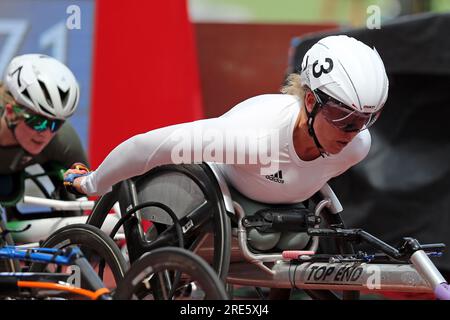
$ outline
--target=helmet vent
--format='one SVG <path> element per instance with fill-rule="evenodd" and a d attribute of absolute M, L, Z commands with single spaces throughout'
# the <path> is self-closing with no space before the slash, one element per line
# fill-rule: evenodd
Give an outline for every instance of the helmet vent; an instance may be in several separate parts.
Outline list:
<path fill-rule="evenodd" d="M 339 59 L 338 61 L 345 73 L 350 82 L 358 100 L 359 108 L 363 107 L 362 106 L 360 98 L 357 90 L 354 83 L 349 74 L 344 66 Z"/>
<path fill-rule="evenodd" d="M 63 107 L 66 105 L 67 101 L 67 100 L 69 96 L 70 89 L 68 89 L 68 90 L 64 92 L 63 90 L 58 87 L 58 91 L 60 96 Z"/>
<path fill-rule="evenodd" d="M 43 92 L 45 97 L 48 104 L 49 105 L 53 108 L 53 104 L 49 93 L 46 86 L 45 85 L 41 80 L 38 80 L 38 82 Z"/>
<path fill-rule="evenodd" d="M 50 115 L 55 116 L 55 114 L 51 111 L 46 108 L 40 104 L 38 103 L 39 106 L 41 110 L 42 110 Z"/>
<path fill-rule="evenodd" d="M 33 104 L 32 100 L 26 87 L 21 93 L 21 94 L 29 100 L 30 104 Z"/>

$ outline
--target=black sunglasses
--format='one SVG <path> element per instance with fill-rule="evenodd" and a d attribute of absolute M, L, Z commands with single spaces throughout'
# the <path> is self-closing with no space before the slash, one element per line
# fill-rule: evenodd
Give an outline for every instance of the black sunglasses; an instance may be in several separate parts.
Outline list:
<path fill-rule="evenodd" d="M 64 124 L 65 120 L 55 119 L 50 119 L 44 116 L 30 113 L 26 111 L 21 107 L 17 105 L 13 105 L 14 112 L 23 118 L 26 125 L 32 129 L 38 132 L 42 132 L 48 129 L 53 133 L 59 130 L 63 124 Z"/>

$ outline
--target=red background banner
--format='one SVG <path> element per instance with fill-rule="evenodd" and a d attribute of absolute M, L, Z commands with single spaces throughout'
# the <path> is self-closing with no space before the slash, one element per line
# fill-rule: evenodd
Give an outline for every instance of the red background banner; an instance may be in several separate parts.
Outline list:
<path fill-rule="evenodd" d="M 127 1 L 125 5 L 119 1 L 97 0 L 94 50 L 92 100 L 91 106 L 89 155 L 92 167 L 96 168 L 107 154 L 119 143 L 136 134 L 167 125 L 203 118 L 196 52 L 192 25 L 189 20 L 185 1 Z"/>

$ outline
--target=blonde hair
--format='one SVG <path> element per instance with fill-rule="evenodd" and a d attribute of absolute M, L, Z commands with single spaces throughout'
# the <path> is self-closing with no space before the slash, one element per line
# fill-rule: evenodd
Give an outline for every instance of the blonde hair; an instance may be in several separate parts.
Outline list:
<path fill-rule="evenodd" d="M 9 103 L 14 104 L 15 102 L 14 98 L 3 83 L 1 81 L 0 83 L 0 108 L 4 107 L 5 105 Z"/>
<path fill-rule="evenodd" d="M 306 90 L 306 86 L 302 86 L 300 75 L 296 73 L 290 73 L 286 79 L 285 85 L 281 88 L 281 93 L 286 94 L 293 95 L 299 97 L 301 101 L 303 101 L 305 96 Z"/>
<path fill-rule="evenodd" d="M 6 104 L 10 103 L 11 104 L 15 104 L 15 102 L 14 98 L 7 89 L 5 85 L 1 82 L 0 83 L 0 117 L 3 115 L 5 108 L 4 108 Z"/>

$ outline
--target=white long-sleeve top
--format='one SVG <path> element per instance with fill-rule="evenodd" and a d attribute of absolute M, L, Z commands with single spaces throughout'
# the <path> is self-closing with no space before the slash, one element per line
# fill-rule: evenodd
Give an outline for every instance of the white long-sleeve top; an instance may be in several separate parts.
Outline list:
<path fill-rule="evenodd" d="M 220 117 L 202 120 L 165 127 L 134 136 L 117 146 L 105 159 L 96 171 L 82 179 L 81 188 L 89 195 L 101 195 L 110 191 L 112 186 L 122 180 L 145 173 L 156 166 L 173 163 L 190 163 L 211 162 L 217 165 L 229 183 L 247 197 L 264 203 L 294 203 L 308 199 L 330 179 L 342 173 L 363 159 L 369 151 L 371 142 L 370 131 L 365 130 L 357 134 L 354 138 L 339 154 L 304 162 L 296 153 L 293 142 L 293 134 L 297 118 L 303 105 L 299 99 L 291 95 L 275 94 L 255 96 L 240 103 Z"/>

